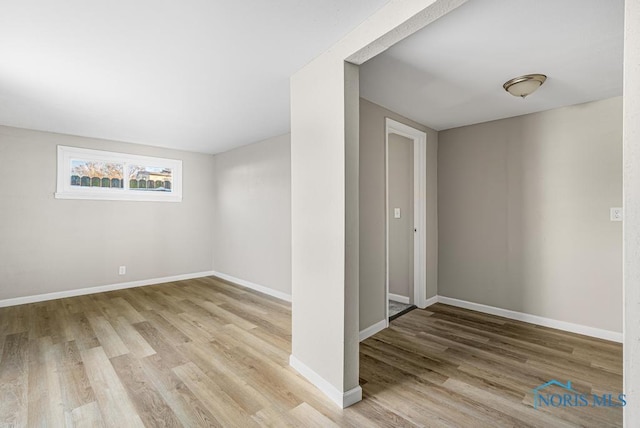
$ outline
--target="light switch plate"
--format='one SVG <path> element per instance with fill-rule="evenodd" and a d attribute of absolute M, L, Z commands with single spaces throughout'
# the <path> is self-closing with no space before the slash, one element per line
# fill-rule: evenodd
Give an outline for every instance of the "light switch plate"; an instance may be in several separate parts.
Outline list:
<path fill-rule="evenodd" d="M 398 219 L 401 218 L 401 213 L 400 208 L 394 208 L 394 218 Z"/>
<path fill-rule="evenodd" d="M 610 220 L 613 221 L 622 221 L 623 219 L 623 213 L 622 208 L 610 208 Z"/>

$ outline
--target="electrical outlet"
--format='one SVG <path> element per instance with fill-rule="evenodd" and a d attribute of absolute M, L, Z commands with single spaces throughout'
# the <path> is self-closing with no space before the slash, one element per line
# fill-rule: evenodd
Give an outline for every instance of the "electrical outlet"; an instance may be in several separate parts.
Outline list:
<path fill-rule="evenodd" d="M 126 266 L 120 266 L 118 271 L 119 275 L 125 275 L 126 273 Z"/>
<path fill-rule="evenodd" d="M 622 208 L 610 208 L 610 220 L 613 221 L 622 221 L 623 219 L 623 212 Z"/>

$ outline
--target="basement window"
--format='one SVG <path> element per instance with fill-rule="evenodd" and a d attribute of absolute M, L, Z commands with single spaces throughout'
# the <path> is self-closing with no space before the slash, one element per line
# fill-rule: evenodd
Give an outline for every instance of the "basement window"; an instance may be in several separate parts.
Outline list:
<path fill-rule="evenodd" d="M 65 146 L 58 146 L 57 191 L 54 196 L 58 199 L 82 199 L 180 202 L 182 198 L 182 161 L 178 160 L 143 156 Z"/>

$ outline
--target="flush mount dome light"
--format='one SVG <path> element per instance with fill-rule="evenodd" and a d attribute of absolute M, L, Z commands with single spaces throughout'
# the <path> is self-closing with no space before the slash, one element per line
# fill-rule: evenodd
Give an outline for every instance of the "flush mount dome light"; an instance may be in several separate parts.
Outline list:
<path fill-rule="evenodd" d="M 506 82 L 503 86 L 506 91 L 515 96 L 524 98 L 532 93 L 540 87 L 546 80 L 547 76 L 542 74 L 528 74 L 530 75 L 525 75 L 514 78 Z"/>

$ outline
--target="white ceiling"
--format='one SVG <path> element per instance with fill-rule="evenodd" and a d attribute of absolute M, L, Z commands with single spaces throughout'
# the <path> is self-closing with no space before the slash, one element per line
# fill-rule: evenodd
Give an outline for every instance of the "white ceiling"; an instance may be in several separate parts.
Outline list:
<path fill-rule="evenodd" d="M 387 0 L 184 0 L 177 1 L 139 0 L 114 1 L 106 0 L 0 0 L 0 124 L 33 129 L 214 153 L 289 132 L 289 77 L 341 38 L 384 4 Z"/>
<path fill-rule="evenodd" d="M 121 1 L 93 0 L 0 0 L 0 124 L 62 133 L 215 153 L 290 131 L 289 77 L 385 4 L 388 0 L 242 0 Z M 620 95 L 622 91 L 623 0 L 472 0 L 361 66 L 361 96 L 438 130 Z M 510 96 L 501 87 L 506 80 L 527 73 L 544 73 L 550 77 L 540 90 L 524 100 Z"/>
<path fill-rule="evenodd" d="M 425 125 L 440 130 L 622 95 L 623 27 L 624 2 L 619 0 L 471 0 L 457 9 L 364 64 L 361 68 L 360 80 L 361 96 Z M 502 88 L 503 83 L 516 76 L 533 73 L 547 74 L 548 79 L 539 90 L 525 99 L 513 97 Z"/>

